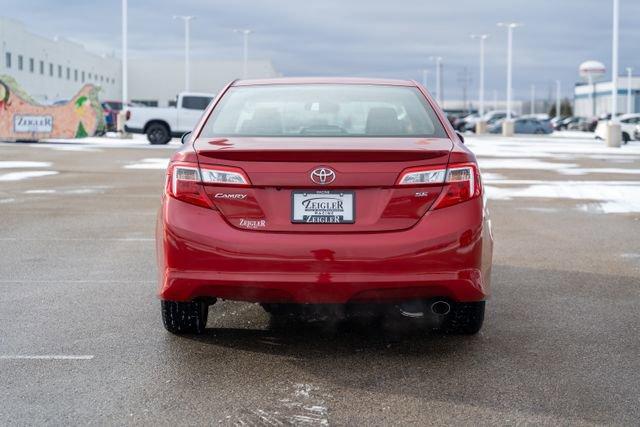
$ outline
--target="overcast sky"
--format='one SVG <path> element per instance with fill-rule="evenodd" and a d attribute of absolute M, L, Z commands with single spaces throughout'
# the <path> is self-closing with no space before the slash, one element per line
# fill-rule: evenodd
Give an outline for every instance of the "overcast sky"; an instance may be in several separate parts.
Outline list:
<path fill-rule="evenodd" d="M 564 94 L 569 95 L 578 76 L 577 66 L 586 59 L 598 59 L 611 68 L 612 0 L 401 0 L 387 1 L 365 0 L 130 0 L 130 56 L 181 56 L 183 52 L 183 24 L 171 18 L 176 14 L 197 16 L 192 25 L 192 57 L 241 59 L 241 35 L 233 33 L 233 28 L 251 28 L 250 57 L 271 58 L 277 70 L 286 75 L 370 76 L 421 79 L 423 67 L 430 69 L 429 85 L 432 92 L 435 82 L 434 67 L 428 56 L 437 55 L 444 57 L 445 98 L 461 99 L 464 66 L 471 77 L 470 97 L 477 96 L 479 42 L 470 40 L 470 33 L 488 33 L 486 56 L 487 98 L 491 99 L 495 89 L 501 99 L 505 95 L 507 31 L 495 25 L 500 21 L 516 21 L 525 24 L 514 32 L 514 89 L 516 97 L 527 99 L 531 84 L 535 84 L 541 97 L 549 95 L 550 82 L 561 79 Z M 120 0 L 29 0 L 4 2 L 0 14 L 24 22 L 30 30 L 49 37 L 57 35 L 79 41 L 93 51 L 120 53 Z M 640 0 L 621 0 L 620 71 L 631 65 L 640 72 Z"/>

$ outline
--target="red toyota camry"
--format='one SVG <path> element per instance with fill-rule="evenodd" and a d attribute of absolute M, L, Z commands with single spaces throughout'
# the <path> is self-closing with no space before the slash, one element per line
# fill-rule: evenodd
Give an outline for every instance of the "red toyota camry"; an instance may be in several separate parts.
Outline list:
<path fill-rule="evenodd" d="M 477 162 L 428 93 L 416 82 L 395 80 L 290 78 L 284 79 L 234 81 L 211 104 L 181 150 L 173 155 L 167 173 L 165 189 L 157 224 L 157 246 L 161 308 L 165 328 L 174 333 L 201 333 L 206 325 L 208 306 L 220 299 L 258 302 L 274 316 L 305 304 L 343 304 L 346 308 L 365 303 L 385 303 L 412 317 L 433 316 L 448 333 L 474 334 L 481 328 L 490 285 L 492 236 Z"/>

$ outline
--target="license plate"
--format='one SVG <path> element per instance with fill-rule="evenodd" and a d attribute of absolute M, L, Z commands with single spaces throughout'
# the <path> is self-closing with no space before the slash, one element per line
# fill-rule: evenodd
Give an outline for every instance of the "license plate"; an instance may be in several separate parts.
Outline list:
<path fill-rule="evenodd" d="M 292 191 L 292 204 L 291 223 L 326 223 L 330 224 L 343 223 L 355 223 L 354 207 L 355 193 L 352 191 L 319 191 L 312 190 L 308 191 Z"/>

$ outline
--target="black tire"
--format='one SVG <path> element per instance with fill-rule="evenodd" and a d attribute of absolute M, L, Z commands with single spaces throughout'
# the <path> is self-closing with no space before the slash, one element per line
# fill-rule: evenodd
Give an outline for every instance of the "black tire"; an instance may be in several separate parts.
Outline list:
<path fill-rule="evenodd" d="M 199 301 L 187 302 L 180 302 L 161 300 L 161 306 L 162 318 L 165 329 L 170 332 L 177 335 L 186 334 L 200 334 L 204 332 L 206 326 L 208 315 L 208 303 Z"/>
<path fill-rule="evenodd" d="M 483 323 L 485 310 L 485 301 L 479 302 L 459 303 L 452 304 L 451 311 L 446 317 L 442 326 L 442 331 L 447 334 L 456 335 L 473 335 L 480 331 Z"/>
<path fill-rule="evenodd" d="M 146 132 L 147 138 L 150 144 L 154 145 L 167 144 L 171 139 L 170 129 L 166 125 L 162 123 L 156 122 L 157 123 L 152 123 L 147 127 Z"/>
<path fill-rule="evenodd" d="M 624 144 L 627 144 L 630 140 L 631 139 L 629 134 L 626 132 L 622 132 L 622 142 L 623 140 Z"/>

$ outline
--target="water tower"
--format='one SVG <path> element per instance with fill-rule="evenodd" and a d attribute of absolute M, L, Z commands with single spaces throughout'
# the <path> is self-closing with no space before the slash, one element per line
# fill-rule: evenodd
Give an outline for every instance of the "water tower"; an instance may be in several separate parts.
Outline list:
<path fill-rule="evenodd" d="M 596 89 L 595 85 L 597 81 L 602 79 L 606 72 L 606 68 L 604 64 L 598 61 L 594 60 L 588 60 L 579 65 L 579 73 L 582 79 L 586 81 L 591 88 L 591 94 L 592 116 L 596 115 L 595 99 Z"/>

